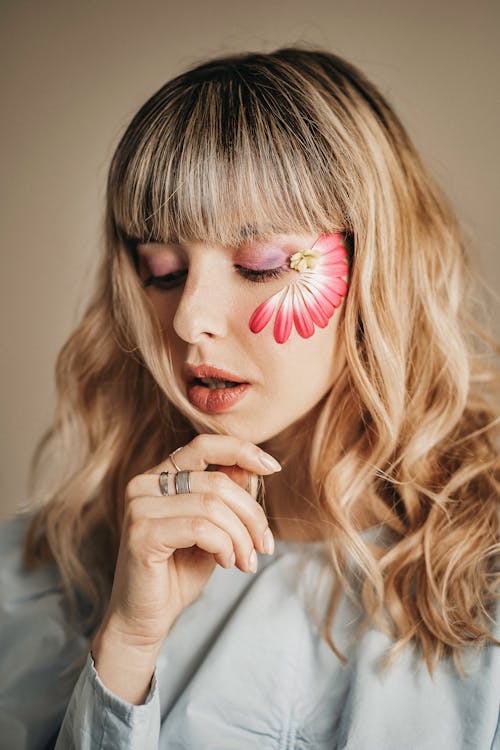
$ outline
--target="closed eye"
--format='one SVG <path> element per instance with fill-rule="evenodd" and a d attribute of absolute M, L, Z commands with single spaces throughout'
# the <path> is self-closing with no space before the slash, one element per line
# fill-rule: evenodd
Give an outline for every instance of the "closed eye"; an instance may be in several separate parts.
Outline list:
<path fill-rule="evenodd" d="M 237 265 L 236 268 L 243 278 L 252 282 L 256 282 L 258 283 L 266 281 L 269 279 L 278 278 L 289 270 L 290 270 L 288 265 L 283 265 L 283 266 L 271 269 L 259 270 L 251 269 Z"/>
<path fill-rule="evenodd" d="M 161 289 L 168 289 L 179 285 L 178 282 L 183 279 L 186 274 L 186 270 L 181 270 L 160 276 L 150 275 L 143 283 L 143 287 L 145 288 L 151 285 Z"/>
<path fill-rule="evenodd" d="M 250 269 L 236 264 L 235 268 L 240 275 L 246 280 L 252 283 L 261 283 L 271 279 L 278 278 L 291 269 L 286 265 L 271 269 L 260 270 Z M 151 276 L 143 282 L 144 289 L 151 285 L 164 290 L 176 287 L 183 281 L 187 272 L 186 268 L 161 276 Z"/>

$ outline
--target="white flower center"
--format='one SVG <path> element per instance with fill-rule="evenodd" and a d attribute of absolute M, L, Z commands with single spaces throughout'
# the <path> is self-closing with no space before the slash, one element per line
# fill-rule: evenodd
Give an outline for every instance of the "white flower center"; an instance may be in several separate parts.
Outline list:
<path fill-rule="evenodd" d="M 298 251 L 290 257 L 290 267 L 299 272 L 303 272 L 309 270 L 314 269 L 318 262 L 320 255 L 319 250 L 312 249 L 309 249 Z"/>

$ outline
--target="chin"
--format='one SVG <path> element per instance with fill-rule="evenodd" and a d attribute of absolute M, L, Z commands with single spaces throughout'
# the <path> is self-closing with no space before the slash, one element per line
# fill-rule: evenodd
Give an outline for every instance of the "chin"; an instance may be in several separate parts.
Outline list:
<path fill-rule="evenodd" d="M 232 423 L 229 422 L 225 424 L 226 428 L 231 430 L 231 434 L 243 440 L 247 440 L 259 446 L 272 440 L 279 437 L 290 425 L 288 423 L 281 425 L 262 424 L 262 422 L 255 424 L 249 423 L 249 420 L 243 420 L 238 424 L 236 420 Z"/>
<path fill-rule="evenodd" d="M 273 426 L 255 422 L 254 423 L 246 417 L 226 414 L 220 416 L 219 424 L 231 435 L 240 439 L 248 441 L 257 445 L 270 440 L 280 434 L 286 426 Z M 206 432 L 206 429 L 200 424 L 192 423 L 197 433 Z"/>

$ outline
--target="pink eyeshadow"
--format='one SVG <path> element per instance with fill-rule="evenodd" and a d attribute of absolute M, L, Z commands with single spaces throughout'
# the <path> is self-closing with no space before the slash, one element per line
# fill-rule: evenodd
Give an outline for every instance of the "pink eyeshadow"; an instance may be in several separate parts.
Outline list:
<path fill-rule="evenodd" d="M 168 260 L 159 258 L 149 258 L 144 262 L 149 269 L 152 275 L 161 276 L 166 274 L 171 273 L 178 269 L 175 264 Z"/>
<path fill-rule="evenodd" d="M 296 249 L 295 245 L 290 245 L 282 248 L 275 245 L 265 245 L 251 244 L 246 247 L 240 248 L 234 257 L 234 262 L 253 270 L 264 270 L 282 266 Z M 153 276 L 162 276 L 176 271 L 183 267 L 183 261 L 179 254 L 159 245 L 148 245 L 148 250 L 140 252 L 140 257 L 144 265 Z"/>
<path fill-rule="evenodd" d="M 159 246 L 151 245 L 148 251 L 139 252 L 140 259 L 147 270 L 154 276 L 161 276 L 175 271 L 180 268 L 179 264 L 180 260 L 177 254 Z"/>
<path fill-rule="evenodd" d="M 277 267 L 283 265 L 290 255 L 290 251 L 285 249 L 281 250 L 275 248 L 262 251 L 255 250 L 252 252 L 243 252 L 237 255 L 237 263 L 253 270 L 263 270 Z"/>

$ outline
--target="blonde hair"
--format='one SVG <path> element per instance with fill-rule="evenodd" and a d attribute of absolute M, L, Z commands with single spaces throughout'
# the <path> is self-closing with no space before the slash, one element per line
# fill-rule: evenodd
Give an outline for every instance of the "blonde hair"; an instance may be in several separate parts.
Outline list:
<path fill-rule="evenodd" d="M 108 180 L 105 254 L 99 270 L 97 288 L 81 321 L 60 352 L 56 367 L 58 402 L 53 424 L 40 441 L 32 463 L 33 516 L 25 540 L 25 562 L 31 566 L 55 560 L 75 615 L 79 596 L 90 604 L 83 626 L 91 631 L 101 620 L 109 595 L 120 535 L 124 492 L 129 478 L 150 468 L 199 432 L 222 432 L 216 420 L 195 410 L 175 383 L 170 355 L 152 306 L 138 278 L 135 248 L 138 241 L 208 241 L 233 246 L 258 233 L 343 231 L 351 251 L 349 292 L 339 312 L 338 336 L 346 361 L 330 392 L 303 421 L 302 440 L 293 442 L 309 472 L 309 500 L 328 530 L 328 565 L 337 574 L 321 633 L 342 660 L 330 633 L 340 586 L 353 594 L 347 570 L 354 560 L 367 619 L 388 631 L 394 639 L 390 660 L 410 641 L 419 646 L 431 673 L 439 659 L 452 654 L 460 670 L 460 650 L 468 644 L 498 643 L 491 633 L 498 586 L 494 565 L 499 553 L 498 470 L 495 430 L 498 426 L 498 372 L 492 355 L 500 350 L 479 319 L 475 298 L 474 269 L 452 211 L 422 164 L 408 136 L 390 106 L 358 70 L 332 53 L 296 47 L 210 60 L 174 78 L 149 99 L 132 120 L 114 154 Z M 356 526 L 354 510 L 361 502 L 392 536 L 390 544 L 369 544 Z"/>

